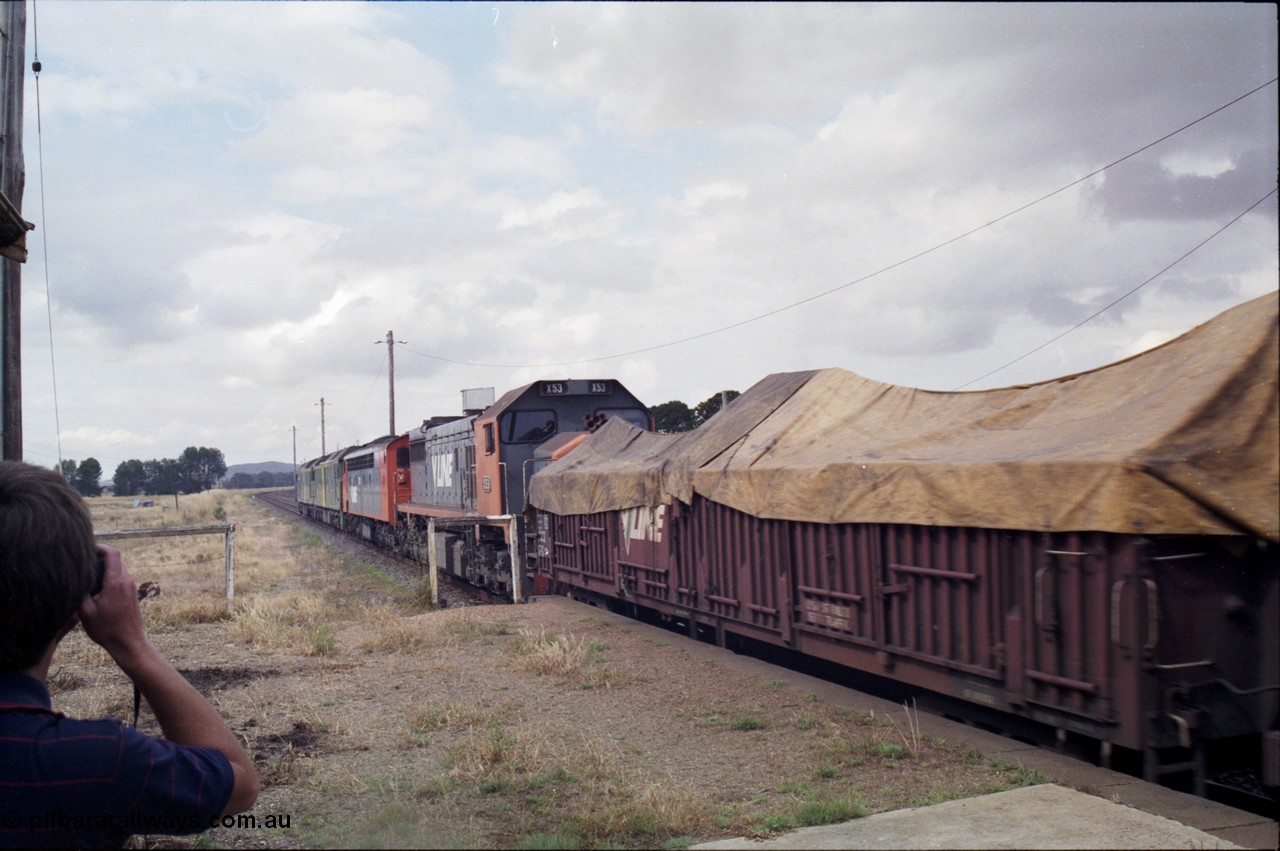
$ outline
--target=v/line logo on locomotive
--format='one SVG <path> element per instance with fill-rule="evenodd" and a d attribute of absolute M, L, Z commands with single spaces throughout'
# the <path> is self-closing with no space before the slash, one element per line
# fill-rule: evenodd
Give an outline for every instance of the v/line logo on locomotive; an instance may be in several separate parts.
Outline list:
<path fill-rule="evenodd" d="M 437 488 L 453 487 L 456 461 L 454 453 L 433 455 L 430 459 L 433 480 Z"/>

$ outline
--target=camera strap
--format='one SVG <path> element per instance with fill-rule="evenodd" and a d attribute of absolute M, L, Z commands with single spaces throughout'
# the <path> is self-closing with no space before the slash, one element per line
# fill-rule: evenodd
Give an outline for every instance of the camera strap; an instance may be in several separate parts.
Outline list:
<path fill-rule="evenodd" d="M 158 596 L 160 592 L 160 587 L 158 583 L 153 581 L 147 581 L 138 586 L 137 595 L 140 603 L 149 598 Z M 137 728 L 140 711 L 141 695 L 139 687 L 135 681 L 133 685 L 133 714 L 132 727 Z"/>

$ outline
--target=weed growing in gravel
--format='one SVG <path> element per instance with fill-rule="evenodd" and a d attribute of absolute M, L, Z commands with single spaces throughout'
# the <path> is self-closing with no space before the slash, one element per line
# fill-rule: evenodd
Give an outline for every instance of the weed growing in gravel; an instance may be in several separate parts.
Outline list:
<path fill-rule="evenodd" d="M 436 609 L 436 602 L 433 598 L 433 586 L 428 576 L 423 576 L 413 584 L 409 605 L 413 611 L 419 612 L 432 610 Z"/>
<path fill-rule="evenodd" d="M 607 796 L 591 795 L 583 800 L 581 810 L 560 827 L 555 835 L 565 843 L 557 847 L 566 848 L 645 847 L 682 848 L 692 843 L 690 837 L 707 832 L 711 826 L 710 808 L 707 801 L 691 790 L 668 784 L 649 783 L 630 794 Z"/>
<path fill-rule="evenodd" d="M 518 669 L 530 671 L 537 674 L 551 676 L 583 688 L 608 687 L 620 683 L 620 675 L 604 666 L 605 643 L 598 639 L 586 640 L 580 637 L 548 634 L 544 631 L 521 630 L 519 638 L 510 647 Z"/>
<path fill-rule="evenodd" d="M 462 729 L 497 724 L 497 717 L 469 706 L 452 703 L 433 703 L 411 709 L 407 719 L 409 745 L 416 746 L 426 745 L 428 733 L 442 729 Z"/>
<path fill-rule="evenodd" d="M 165 599 L 163 592 L 160 597 L 148 600 L 143 607 L 144 620 L 149 631 L 169 629 L 183 630 L 193 625 L 219 622 L 230 618 L 225 597 L 204 595 L 196 596 L 183 596 L 175 595 Z"/>
<path fill-rule="evenodd" d="M 336 650 L 336 635 L 331 623 L 340 618 L 321 595 L 311 592 L 295 592 L 281 597 L 254 597 L 237 610 L 228 628 L 232 637 L 255 648 L 287 650 L 306 656 L 331 656 Z"/>
<path fill-rule="evenodd" d="M 452 774 L 460 779 L 490 783 L 497 781 L 507 781 L 525 772 L 535 760 L 538 749 L 535 744 L 535 739 L 525 731 L 507 729 L 495 718 L 481 728 L 473 728 L 469 730 L 467 738 L 451 751 Z"/>
<path fill-rule="evenodd" d="M 515 634 L 517 630 L 508 624 L 478 620 L 470 617 L 466 617 L 449 622 L 444 629 L 445 633 L 460 640 L 467 640 L 500 636 L 506 636 Z"/>
<path fill-rule="evenodd" d="M 836 823 L 864 817 L 869 813 L 866 802 L 858 798 L 842 799 L 822 799 L 807 801 L 798 808 L 795 814 L 796 823 L 800 826 L 813 826 Z"/>
<path fill-rule="evenodd" d="M 1052 778 L 1037 769 L 1028 768 L 1020 764 L 1012 764 L 1001 761 L 993 761 L 994 768 L 1007 778 L 1008 783 L 997 788 L 990 789 L 990 791 L 1000 791 L 1007 789 L 1038 785 L 1055 782 Z"/>
<path fill-rule="evenodd" d="M 918 713 L 915 709 L 914 700 L 909 707 L 904 700 L 903 707 L 905 716 L 906 732 L 901 728 L 892 716 L 887 716 L 887 720 L 901 738 L 903 743 L 903 748 L 913 756 L 918 755 L 920 748 L 921 736 Z"/>
<path fill-rule="evenodd" d="M 385 611 L 370 610 L 365 619 L 370 631 L 366 638 L 360 644 L 361 648 L 369 651 L 399 653 L 415 653 L 429 648 L 438 641 L 437 631 L 427 623 L 417 618 L 394 617 L 388 618 Z"/>

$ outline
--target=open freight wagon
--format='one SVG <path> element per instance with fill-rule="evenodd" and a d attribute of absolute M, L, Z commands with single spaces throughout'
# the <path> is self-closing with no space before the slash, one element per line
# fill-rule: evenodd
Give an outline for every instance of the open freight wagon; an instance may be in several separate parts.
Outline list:
<path fill-rule="evenodd" d="M 539 535 L 535 567 L 543 581 L 594 599 L 643 607 L 664 617 L 760 640 L 1095 739 L 1105 762 L 1115 746 L 1142 753 L 1148 779 L 1189 771 L 1201 795 L 1215 747 L 1231 745 L 1274 793 L 1280 778 L 1280 433 L 1277 428 L 1277 297 L 1273 294 L 1242 305 L 1162 346 L 1108 367 L 1032 385 L 960 394 L 888 386 L 836 369 L 769 376 L 695 432 L 677 436 L 650 434 L 615 421 L 532 479 Z"/>

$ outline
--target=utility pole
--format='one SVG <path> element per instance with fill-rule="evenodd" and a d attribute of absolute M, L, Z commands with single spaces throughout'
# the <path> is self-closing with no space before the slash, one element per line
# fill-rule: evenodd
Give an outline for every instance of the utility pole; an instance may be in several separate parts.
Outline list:
<path fill-rule="evenodd" d="M 319 403 L 321 418 L 321 428 L 322 448 L 321 457 L 325 456 L 327 453 L 325 437 L 325 417 L 324 415 L 325 401 L 323 397 L 321 397 Z"/>
<path fill-rule="evenodd" d="M 25 233 L 33 227 L 20 216 L 25 179 L 22 143 L 23 135 L 23 99 L 25 76 L 26 2 L 0 3 L 0 88 L 4 105 L 0 112 L 0 264 L 0 445 L 4 459 L 21 460 L 23 455 L 21 380 L 21 263 L 26 261 Z"/>
<path fill-rule="evenodd" d="M 387 344 L 389 363 L 388 369 L 389 377 L 389 430 L 388 434 L 394 436 L 396 432 L 395 423 L 395 385 L 394 362 L 394 345 L 398 343 L 403 344 L 407 341 L 395 341 L 393 331 L 387 331 L 386 341 L 374 341 L 374 344 Z"/>
<path fill-rule="evenodd" d="M 293 455 L 293 466 L 295 475 L 298 467 L 297 462 L 297 450 L 296 435 L 297 429 L 296 425 L 291 428 L 292 433 Z"/>

